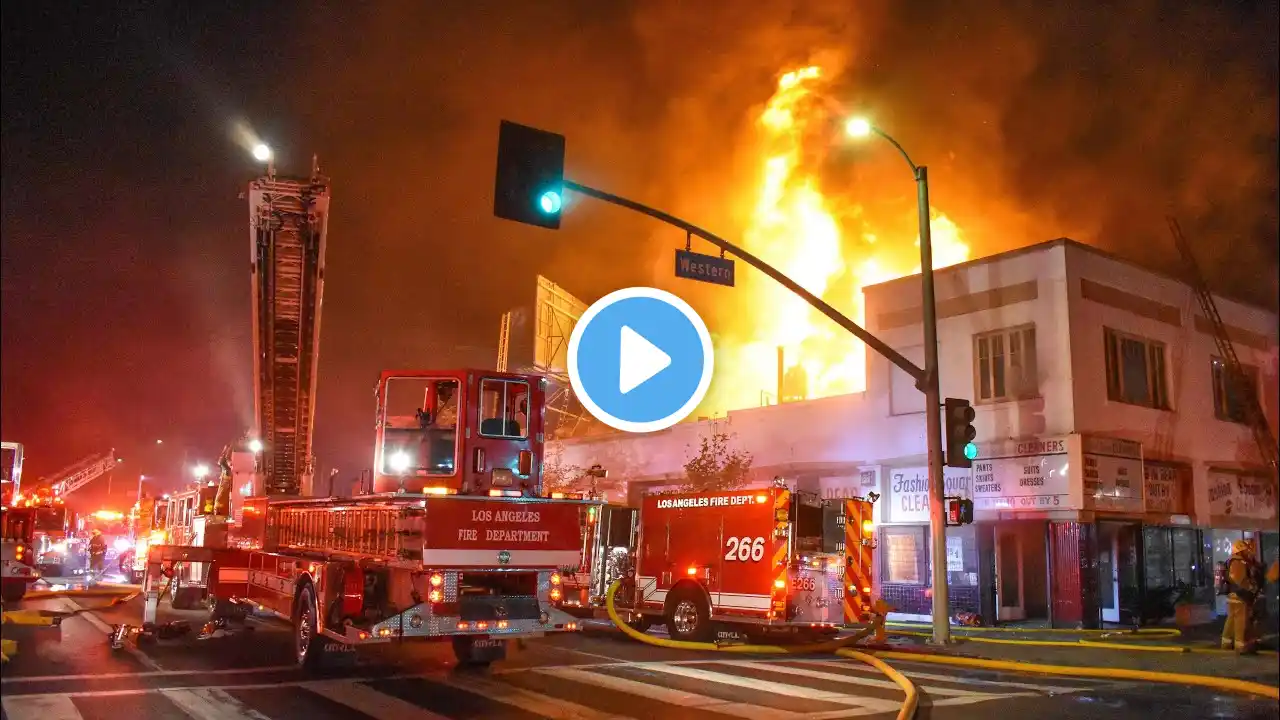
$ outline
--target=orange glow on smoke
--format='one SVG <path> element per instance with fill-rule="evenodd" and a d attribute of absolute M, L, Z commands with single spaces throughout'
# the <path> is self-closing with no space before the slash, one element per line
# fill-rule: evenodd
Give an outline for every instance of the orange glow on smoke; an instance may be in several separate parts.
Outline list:
<path fill-rule="evenodd" d="M 762 147 L 761 174 L 754 192 L 754 206 L 743 237 L 744 246 L 860 324 L 866 323 L 861 287 L 919 272 L 919 237 L 887 237 L 874 232 L 877 218 L 867 218 L 856 196 L 840 197 L 824 194 L 817 165 L 804 144 L 820 122 L 830 121 L 830 103 L 814 102 L 824 81 L 820 67 L 797 69 L 780 76 L 776 91 L 759 116 L 757 124 Z M 717 379 L 701 414 L 758 406 L 765 392 L 772 396 L 777 386 L 777 346 L 784 346 L 788 374 L 803 374 L 803 394 L 810 399 L 863 391 L 866 384 L 866 348 L 862 343 L 788 291 L 768 279 L 738 287 L 743 307 L 737 318 L 722 318 L 717 350 Z M 960 228 L 945 215 L 933 208 L 931 226 L 935 269 L 968 260 L 971 253 Z M 839 219 L 854 216 L 862 230 L 857 237 L 847 237 Z M 914 224 L 914 206 L 908 218 L 884 218 L 882 224 L 901 226 L 904 219 Z M 903 169 L 902 181 L 910 194 L 910 178 Z M 859 141 L 884 143 L 879 137 Z M 882 152 L 895 152 L 886 143 Z"/>

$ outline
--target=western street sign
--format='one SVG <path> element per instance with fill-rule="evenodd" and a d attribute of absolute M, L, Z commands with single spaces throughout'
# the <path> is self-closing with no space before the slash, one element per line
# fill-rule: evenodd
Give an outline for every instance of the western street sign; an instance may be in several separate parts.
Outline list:
<path fill-rule="evenodd" d="M 734 287 L 734 260 L 677 249 L 675 259 L 675 273 L 676 277 L 695 280 L 730 287 Z"/>

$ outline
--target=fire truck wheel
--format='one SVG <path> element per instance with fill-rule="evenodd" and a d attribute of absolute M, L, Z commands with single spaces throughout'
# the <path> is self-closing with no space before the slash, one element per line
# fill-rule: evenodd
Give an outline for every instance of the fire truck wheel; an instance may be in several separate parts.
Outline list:
<path fill-rule="evenodd" d="M 300 667 L 309 670 L 317 669 L 322 665 L 326 644 L 324 638 L 319 635 L 317 625 L 317 607 L 314 588 L 309 584 L 304 584 L 300 590 L 295 604 L 294 617 L 296 659 Z"/>
<path fill-rule="evenodd" d="M 668 633 L 674 640 L 696 642 L 705 642 L 709 640 L 711 632 L 710 611 L 705 598 L 697 591 L 687 587 L 676 590 L 669 598 L 665 618 Z"/>

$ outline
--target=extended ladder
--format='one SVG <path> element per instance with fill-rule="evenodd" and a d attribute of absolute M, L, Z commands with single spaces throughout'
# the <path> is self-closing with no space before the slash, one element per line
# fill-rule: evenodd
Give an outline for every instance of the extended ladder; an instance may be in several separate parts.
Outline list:
<path fill-rule="evenodd" d="M 1227 389 L 1234 392 L 1244 405 L 1245 419 L 1253 434 L 1264 463 L 1275 474 L 1280 450 L 1259 403 L 1258 390 L 1248 379 L 1239 360 L 1213 297 L 1176 219 L 1168 217 L 1168 223 L 1175 242 L 1184 262 L 1187 276 L 1196 294 L 1203 313 L 1211 326 L 1216 345 L 1225 365 Z"/>
<path fill-rule="evenodd" d="M 328 180 L 320 176 L 313 162 L 312 176 L 306 180 L 279 178 L 273 173 L 252 182 L 249 189 L 255 361 L 255 434 L 263 442 L 262 465 L 266 492 L 271 495 L 299 495 L 305 488 L 313 471 L 312 443 L 324 274 L 324 262 L 330 194 Z"/>

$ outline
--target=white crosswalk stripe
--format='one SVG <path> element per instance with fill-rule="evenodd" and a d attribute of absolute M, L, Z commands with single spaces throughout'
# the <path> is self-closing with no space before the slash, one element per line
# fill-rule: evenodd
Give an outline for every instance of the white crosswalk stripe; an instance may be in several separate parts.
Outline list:
<path fill-rule="evenodd" d="M 374 679 L 296 680 L 268 684 L 263 681 L 225 684 L 226 675 L 210 677 L 210 685 L 191 687 L 137 687 L 64 693 L 16 693 L 22 685 L 8 685 L 2 704 L 5 720 L 76 720 L 104 716 L 104 704 L 129 694 L 154 710 L 153 715 L 201 720 L 312 720 L 317 714 L 357 718 L 451 720 L 456 717 L 517 716 L 561 720 L 629 720 L 666 715 L 681 707 L 744 720 L 822 720 L 852 717 L 892 717 L 901 705 L 902 691 L 874 669 L 852 660 L 784 659 L 707 659 L 654 662 L 619 662 L 585 665 L 502 669 L 490 674 L 431 674 Z M 1000 676 L 948 676 L 902 662 L 897 667 L 917 684 L 923 703 L 937 708 L 1085 690 L 1099 683 L 1013 681 Z"/>

